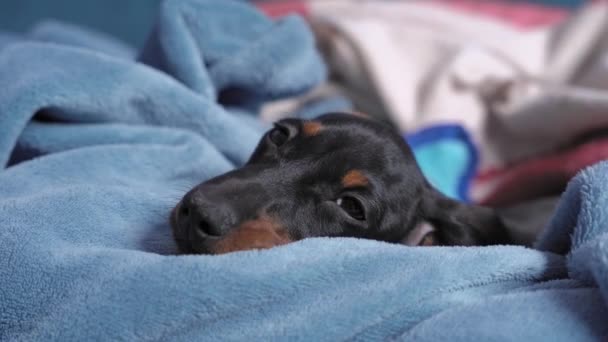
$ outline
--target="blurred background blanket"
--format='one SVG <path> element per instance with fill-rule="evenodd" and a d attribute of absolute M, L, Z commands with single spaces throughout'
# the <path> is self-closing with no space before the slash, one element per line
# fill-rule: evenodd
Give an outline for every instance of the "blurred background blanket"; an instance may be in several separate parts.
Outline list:
<path fill-rule="evenodd" d="M 459 124 L 468 131 L 478 151 L 478 172 L 485 174 L 568 147 L 583 134 L 608 127 L 608 90 L 606 60 L 608 53 L 608 42 L 605 38 L 608 27 L 608 4 L 601 2 L 591 4 L 573 13 L 523 4 L 517 5 L 488 1 L 476 6 L 465 6 L 476 1 L 311 1 L 306 1 L 306 14 L 316 34 L 334 82 L 352 98 L 357 109 L 389 121 L 407 134 L 436 125 Z M 500 180 L 486 177 L 469 190 L 474 200 L 482 200 L 495 189 Z M 526 21 L 517 16 L 503 15 L 512 12 L 517 13 L 519 6 L 532 13 Z"/>
<path fill-rule="evenodd" d="M 344 94 L 353 104 L 355 109 L 386 121 L 399 128 L 414 147 L 417 159 L 427 177 L 444 194 L 461 200 L 499 206 L 516 217 L 531 216 L 537 232 L 550 217 L 546 210 L 536 211 L 536 203 L 545 203 L 550 196 L 555 201 L 573 175 L 585 167 L 607 158 L 608 145 L 602 143 L 608 127 L 608 40 L 608 4 L 604 1 L 571 1 L 568 8 L 557 6 L 567 3 L 555 1 L 505 1 L 445 0 L 423 1 L 309 0 L 269 1 L 260 2 L 261 9 L 277 17 L 293 11 L 304 15 L 310 23 L 329 69 L 329 86 L 318 88 L 320 92 Z"/>
<path fill-rule="evenodd" d="M 42 23 L 28 33 L 2 34 L 0 41 L 0 243 L 0 340 L 30 341 L 137 340 L 276 340 L 289 338 L 304 340 L 385 339 L 428 340 L 600 340 L 608 338 L 608 284 L 607 163 L 599 164 L 579 175 L 570 185 L 535 249 L 513 246 L 473 248 L 451 247 L 406 247 L 368 240 L 316 238 L 264 251 L 251 251 L 219 256 L 178 256 L 166 217 L 180 196 L 193 185 L 245 162 L 268 123 L 256 116 L 268 102 L 306 94 L 325 80 L 325 69 L 304 20 L 292 16 L 272 21 L 243 2 L 204 0 L 163 1 L 154 27 L 142 48 L 133 48 L 106 35 L 57 22 Z M 304 111 L 310 118 L 332 108 L 348 109 L 348 102 L 334 99 L 307 105 Z M 422 146 L 437 132 L 431 130 L 407 137 L 413 145 Z M 467 133 L 447 126 L 441 136 L 461 142 L 467 140 Z M 462 147 L 457 154 L 464 163 L 473 162 Z M 415 148 L 421 159 L 429 152 Z"/>

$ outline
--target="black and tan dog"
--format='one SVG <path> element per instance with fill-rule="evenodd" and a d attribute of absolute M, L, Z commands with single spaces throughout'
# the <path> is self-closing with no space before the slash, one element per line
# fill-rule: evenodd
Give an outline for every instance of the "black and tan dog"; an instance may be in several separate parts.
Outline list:
<path fill-rule="evenodd" d="M 240 250 L 267 248 L 310 237 L 356 237 L 412 245 L 482 245 L 508 243 L 508 235 L 501 221 L 492 209 L 460 203 L 445 197 L 429 185 L 418 166 L 409 147 L 398 133 L 383 123 L 347 114 L 329 114 L 312 121 L 289 119 L 280 121 L 262 139 L 247 164 L 240 168 L 200 184 L 187 193 L 171 213 L 171 223 L 175 237 L 181 250 L 186 253 L 206 253 L 217 254 Z"/>

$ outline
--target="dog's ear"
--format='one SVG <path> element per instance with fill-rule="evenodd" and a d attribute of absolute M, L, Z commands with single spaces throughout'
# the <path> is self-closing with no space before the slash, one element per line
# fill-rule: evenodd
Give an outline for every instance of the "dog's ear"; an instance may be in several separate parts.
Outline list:
<path fill-rule="evenodd" d="M 403 242 L 409 245 L 460 245 L 464 246 L 502 244 L 506 244 L 510 241 L 508 233 L 501 219 L 493 209 L 485 207 L 465 204 L 451 199 L 432 189 L 428 189 L 421 200 L 419 210 L 419 221 Z"/>

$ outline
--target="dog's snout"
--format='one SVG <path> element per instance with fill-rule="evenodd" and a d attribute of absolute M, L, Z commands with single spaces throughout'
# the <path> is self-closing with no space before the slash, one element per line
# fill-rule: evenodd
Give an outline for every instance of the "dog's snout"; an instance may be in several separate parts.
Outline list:
<path fill-rule="evenodd" d="M 214 237 L 218 237 L 222 235 L 221 231 L 222 231 L 218 226 L 217 224 L 211 223 L 212 221 L 203 217 L 202 217 L 197 220 L 195 220 L 194 225 L 193 224 L 195 230 L 196 229 L 202 234 L 208 236 Z"/>
<path fill-rule="evenodd" d="M 226 213 L 226 209 L 201 194 L 195 194 L 186 195 L 181 203 L 177 214 L 178 216 L 177 220 L 179 224 L 192 234 L 193 233 L 202 237 L 219 237 L 228 232 L 226 228 L 229 224 L 229 218 Z"/>
<path fill-rule="evenodd" d="M 270 184 L 264 183 L 260 180 L 254 181 L 264 169 L 255 167 L 235 170 L 217 178 L 212 179 L 200 184 L 188 192 L 178 203 L 171 212 L 170 221 L 173 233 L 179 249 L 183 252 L 190 253 L 216 254 L 231 251 L 258 248 L 266 248 L 282 243 L 287 239 L 286 230 L 281 224 L 272 222 L 278 221 L 277 208 L 280 202 L 274 200 L 267 188 L 278 189 Z"/>

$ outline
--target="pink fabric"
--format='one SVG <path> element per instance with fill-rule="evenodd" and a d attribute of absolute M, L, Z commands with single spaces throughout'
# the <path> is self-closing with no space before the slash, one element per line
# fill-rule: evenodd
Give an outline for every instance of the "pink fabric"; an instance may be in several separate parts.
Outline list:
<path fill-rule="evenodd" d="M 275 18 L 285 16 L 289 14 L 298 14 L 305 17 L 309 14 L 307 3 L 307 1 L 303 0 L 273 0 L 257 3 L 255 4 L 260 10 L 269 16 Z"/>
<path fill-rule="evenodd" d="M 564 19 L 568 14 L 568 10 L 520 2 L 515 3 L 502 1 L 457 0 L 432 0 L 441 5 L 452 7 L 456 9 L 483 16 L 494 18 L 511 24 L 523 29 L 527 29 L 554 24 Z"/>
<path fill-rule="evenodd" d="M 608 137 L 594 140 L 571 148 L 567 150 L 514 165 L 503 170 L 495 170 L 491 175 L 486 175 L 483 179 L 477 178 L 476 182 L 497 182 L 497 187 L 480 203 L 491 206 L 501 206 L 550 195 L 560 194 L 565 188 L 569 180 L 577 173 L 584 168 L 603 160 L 608 159 Z"/>
<path fill-rule="evenodd" d="M 507 22 L 523 29 L 528 29 L 540 26 L 553 24 L 565 18 L 568 14 L 568 10 L 524 3 L 515 3 L 500 1 L 460 0 L 433 0 L 431 1 L 441 6 L 446 6 L 477 15 L 490 17 Z M 310 15 L 306 0 L 270 0 L 262 2 L 256 4 L 257 7 L 271 17 L 279 17 L 294 13 L 304 16 Z"/>

